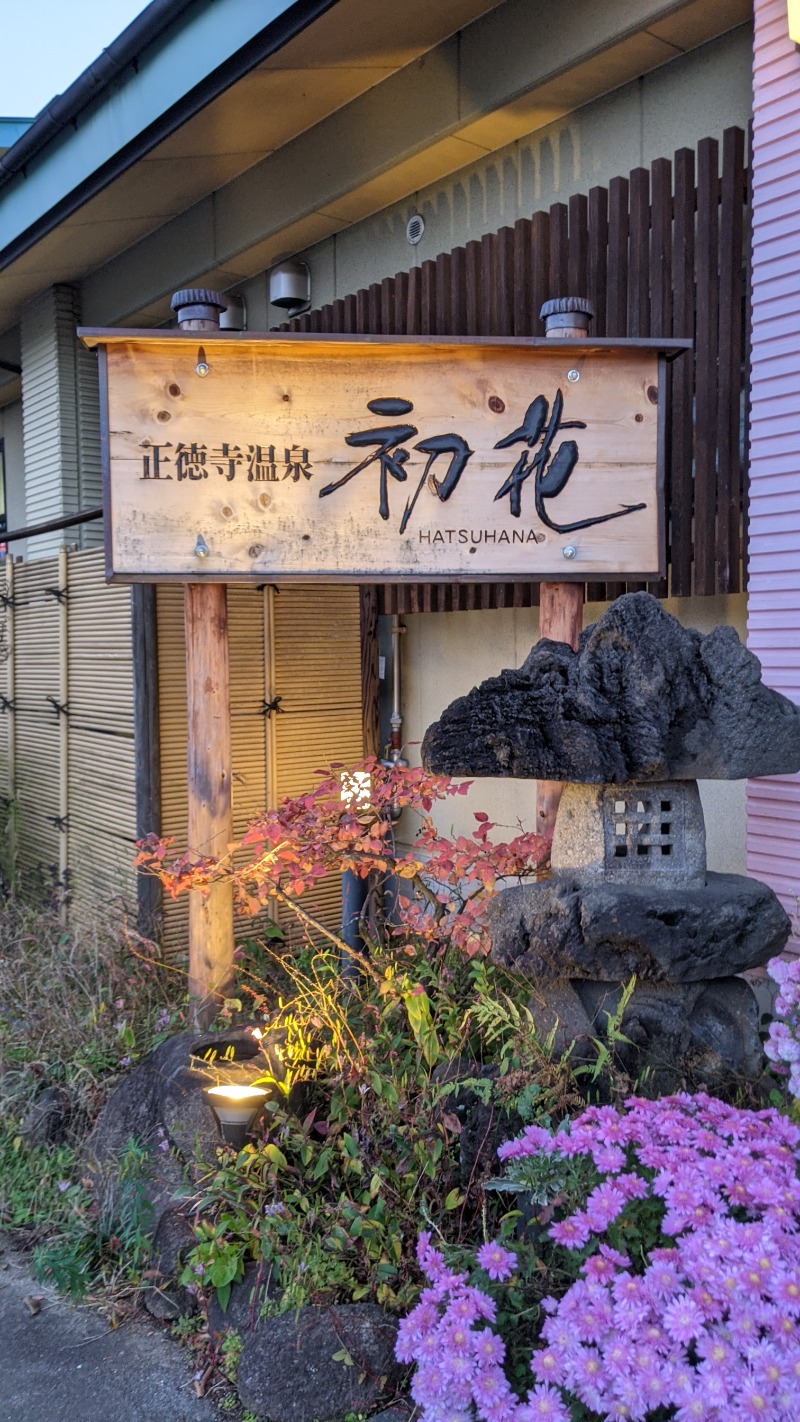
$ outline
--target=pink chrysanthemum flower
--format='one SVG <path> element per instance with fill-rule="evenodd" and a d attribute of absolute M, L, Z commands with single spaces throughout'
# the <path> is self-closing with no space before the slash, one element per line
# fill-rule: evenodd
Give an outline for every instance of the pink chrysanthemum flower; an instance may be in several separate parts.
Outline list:
<path fill-rule="evenodd" d="M 517 1257 L 515 1253 L 505 1248 L 499 1242 L 496 1241 L 482 1245 L 477 1252 L 477 1263 L 488 1273 L 490 1280 L 501 1281 L 510 1277 L 517 1265 Z"/>
<path fill-rule="evenodd" d="M 544 1383 L 534 1387 L 528 1395 L 527 1417 L 539 1422 L 570 1422 L 570 1415 L 563 1403 L 558 1392 L 553 1388 Z"/>

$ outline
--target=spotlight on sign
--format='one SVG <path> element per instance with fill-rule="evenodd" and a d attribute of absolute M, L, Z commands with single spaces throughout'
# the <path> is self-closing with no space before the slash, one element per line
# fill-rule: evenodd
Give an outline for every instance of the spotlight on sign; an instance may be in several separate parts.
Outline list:
<path fill-rule="evenodd" d="M 217 1120 L 224 1140 L 239 1150 L 243 1147 L 255 1120 L 269 1096 L 269 1092 L 263 1088 L 247 1085 L 228 1084 L 205 1088 L 204 1094 Z"/>

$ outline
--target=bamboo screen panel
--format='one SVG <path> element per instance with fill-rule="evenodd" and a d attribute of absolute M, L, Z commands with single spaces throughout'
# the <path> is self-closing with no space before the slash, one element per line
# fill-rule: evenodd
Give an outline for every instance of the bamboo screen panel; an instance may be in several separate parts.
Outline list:
<path fill-rule="evenodd" d="M 256 587 L 228 587 L 228 631 L 230 655 L 233 831 L 237 838 L 266 804 L 266 730 L 263 712 L 266 669 L 264 591 Z M 161 765 L 161 812 L 162 834 L 173 837 L 175 854 L 186 850 L 186 827 L 188 819 L 185 655 L 183 589 L 179 586 L 160 586 L 157 595 L 159 708 Z M 167 959 L 175 960 L 185 955 L 188 938 L 188 898 L 182 896 L 175 900 L 164 897 L 162 948 Z"/>
<path fill-rule="evenodd" d="M 234 833 L 237 837 L 268 803 L 310 788 L 318 777 L 314 773 L 334 759 L 354 763 L 362 756 L 359 599 L 357 588 L 282 589 L 279 593 L 245 586 L 228 586 L 228 614 L 231 669 L 232 787 Z M 173 836 L 175 853 L 185 850 L 187 817 L 185 649 L 182 587 L 159 585 L 157 597 L 162 834 Z M 176 961 L 185 955 L 188 935 L 188 901 L 184 898 L 164 901 L 162 946 L 166 959 Z M 307 910 L 330 927 L 338 927 L 341 910 L 339 877 L 307 895 Z M 240 938 L 258 930 L 258 921 L 240 920 L 236 926 Z M 267 717 L 264 703 L 280 695 L 280 712 Z"/>
<path fill-rule="evenodd" d="M 106 586 L 101 552 L 62 552 L 60 556 L 2 568 L 0 642 L 0 795 L 16 803 L 9 838 L 23 892 L 41 894 L 60 886 L 69 890 L 69 917 L 74 921 L 135 911 L 136 885 L 133 867 L 135 812 L 130 594 L 127 588 Z"/>
<path fill-rule="evenodd" d="M 12 718 L 8 702 L 13 703 L 13 654 L 12 650 L 13 614 L 8 602 L 13 576 L 9 578 L 10 563 L 5 559 L 0 566 L 0 807 L 2 811 L 1 823 L 5 823 L 12 796 L 11 757 L 13 749 Z"/>
<path fill-rule="evenodd" d="M 272 598 L 273 695 L 280 696 L 280 713 L 271 719 L 274 742 L 274 798 L 299 795 L 314 785 L 331 762 L 354 764 L 363 757 L 359 601 L 358 587 L 334 587 L 283 589 Z M 330 876 L 301 897 L 302 906 L 327 927 L 338 930 L 341 919 L 341 882 L 339 876 Z M 298 937 L 297 920 L 289 913 L 279 917 L 290 941 Z"/>
<path fill-rule="evenodd" d="M 68 865 L 72 901 L 71 916 L 83 920 L 99 911 L 130 915 L 136 921 L 136 877 L 133 865 L 136 830 L 130 588 L 105 584 L 102 550 L 69 554 L 67 599 L 68 653 Z"/>
<path fill-rule="evenodd" d="M 268 802 L 267 767 L 268 726 L 264 708 L 268 670 L 266 602 L 270 595 L 269 589 L 243 585 L 228 588 L 228 623 L 231 683 L 230 707 L 231 713 L 232 787 L 233 834 L 237 838 L 241 837 L 250 823 L 263 811 Z M 252 919 L 234 919 L 234 933 L 242 939 L 258 934 L 260 917 Z M 249 855 L 245 851 L 236 862 L 247 862 Z"/>
<path fill-rule="evenodd" d="M 188 815 L 185 649 L 182 586 L 168 585 L 157 588 L 158 689 L 161 778 L 161 833 L 173 837 L 172 850 L 177 853 L 185 852 Z M 186 953 L 188 938 L 188 902 L 184 897 L 174 900 L 164 896 L 161 949 L 168 960 Z"/>
<path fill-rule="evenodd" d="M 59 876 L 60 832 L 57 826 L 61 805 L 59 791 L 61 733 L 59 713 L 53 703 L 58 701 L 60 689 L 59 643 L 59 565 L 57 557 L 14 566 L 13 609 L 14 681 L 13 707 L 15 748 L 13 774 L 18 819 L 17 868 L 24 888 L 31 890 L 55 886 Z"/>

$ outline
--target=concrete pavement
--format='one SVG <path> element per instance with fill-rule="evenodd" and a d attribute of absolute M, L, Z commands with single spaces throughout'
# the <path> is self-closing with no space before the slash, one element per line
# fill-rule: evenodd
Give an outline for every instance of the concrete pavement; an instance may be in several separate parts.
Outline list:
<path fill-rule="evenodd" d="M 119 1329 L 109 1330 L 106 1320 L 93 1310 L 70 1303 L 48 1286 L 33 1281 L 22 1259 L 10 1249 L 0 1233 L 0 1422 L 217 1422 L 221 1415 L 210 1398 L 198 1399 L 193 1390 L 190 1355 L 164 1333 L 143 1321 L 125 1322 Z M 41 1310 L 33 1316 L 23 1300 L 30 1295 L 42 1296 Z"/>

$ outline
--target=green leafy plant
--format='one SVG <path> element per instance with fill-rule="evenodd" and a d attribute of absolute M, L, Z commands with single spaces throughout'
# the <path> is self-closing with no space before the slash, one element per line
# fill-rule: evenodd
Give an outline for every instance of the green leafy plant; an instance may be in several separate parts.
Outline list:
<path fill-rule="evenodd" d="M 34 1270 L 41 1279 L 53 1282 L 62 1291 L 78 1299 L 97 1289 L 120 1292 L 138 1292 L 150 1257 L 150 1234 L 152 1226 L 152 1208 L 145 1188 L 146 1152 L 130 1141 L 117 1166 L 117 1185 L 114 1209 L 100 1207 L 82 1179 L 66 1188 L 69 1207 L 55 1228 L 51 1227 L 33 1252 Z"/>
<path fill-rule="evenodd" d="M 61 924 L 57 913 L 10 897 L 0 907 L 0 1226 L 15 1232 L 15 1241 L 31 1248 L 36 1272 L 75 1297 L 101 1290 L 117 1301 L 135 1296 L 148 1263 L 148 1207 L 143 1187 L 144 1153 L 132 1142 L 120 1160 L 116 1218 L 93 1196 L 81 1162 L 81 1145 L 109 1089 L 129 1065 L 184 1022 L 184 981 L 159 963 L 153 945 L 110 924 L 83 925 L 72 933 Z M 62 1087 L 64 1106 L 57 1128 L 61 1137 L 55 1144 L 29 1144 L 21 1124 L 40 1092 L 47 1087 Z"/>
<path fill-rule="evenodd" d="M 240 1334 L 234 1330 L 229 1330 L 223 1336 L 220 1347 L 223 1372 L 230 1382 L 235 1383 L 243 1347 L 243 1341 Z"/>
<path fill-rule="evenodd" d="M 466 788 L 423 771 L 381 766 L 371 759 L 349 771 L 335 766 L 313 791 L 287 800 L 256 822 L 222 860 L 187 855 L 170 862 L 168 843 L 151 838 L 141 845 L 139 859 L 174 895 L 229 878 L 241 910 L 256 916 L 272 901 L 296 915 L 305 931 L 308 948 L 294 956 L 261 943 L 259 969 L 242 959 L 237 994 L 261 1018 L 282 1061 L 282 1072 L 263 1077 L 274 1089 L 262 1141 L 236 1154 L 226 1150 L 201 1186 L 197 1245 L 187 1259 L 183 1281 L 214 1288 L 224 1307 L 248 1260 L 258 1261 L 280 1282 L 280 1308 L 333 1300 L 372 1298 L 391 1309 L 415 1297 L 419 1277 L 412 1246 L 420 1217 L 444 1219 L 453 1244 L 478 1239 L 501 1205 L 480 1187 L 485 1166 L 463 1166 L 460 1109 L 469 1098 L 485 1103 L 490 1121 L 518 1109 L 523 1121 L 564 1104 L 573 1088 L 569 1070 L 550 1061 L 551 1042 L 540 1042 L 525 1002 L 529 988 L 487 962 L 485 909 L 501 880 L 538 873 L 548 854 L 548 841 L 533 834 L 493 843 L 490 819 L 478 813 L 473 835 L 446 841 L 432 826 L 431 806 Z M 367 909 L 360 924 L 363 951 L 355 950 L 313 918 L 302 898 L 325 875 L 347 870 L 371 881 L 393 879 L 395 908 L 386 922 Z M 418 828 L 410 851 L 395 847 L 390 810 L 399 807 L 416 817 Z"/>
<path fill-rule="evenodd" d="M 450 1066 L 460 1063 L 460 1086 L 496 1093 L 496 1111 L 505 1113 L 519 1101 L 526 1116 L 564 1114 L 573 1087 L 569 1069 L 551 1061 L 536 1040 L 523 1001 L 528 988 L 489 963 L 451 948 L 431 961 L 427 947 L 408 939 L 402 955 L 377 945 L 360 978 L 343 979 L 340 954 L 327 946 L 311 947 L 300 958 L 275 958 L 274 969 L 285 981 L 264 1029 L 278 1036 L 292 1090 L 267 1103 L 262 1139 L 240 1151 L 222 1148 L 216 1166 L 201 1183 L 196 1247 L 187 1255 L 183 1283 L 214 1288 L 224 1308 L 249 1259 L 254 1260 L 281 1290 L 278 1307 L 371 1298 L 390 1308 L 402 1308 L 416 1296 L 419 1276 L 412 1249 L 420 1218 L 444 1219 L 452 1243 L 478 1239 L 505 1209 L 501 1201 L 464 1181 L 460 1147 L 461 1125 Z M 506 1030 L 487 1046 L 482 1028 L 496 999 L 505 1002 Z M 255 1007 L 268 1015 L 270 993 L 249 983 Z M 498 1069 L 494 1081 L 469 1075 L 489 1065 Z M 514 1028 L 520 1033 L 516 1052 L 509 1047 Z"/>

